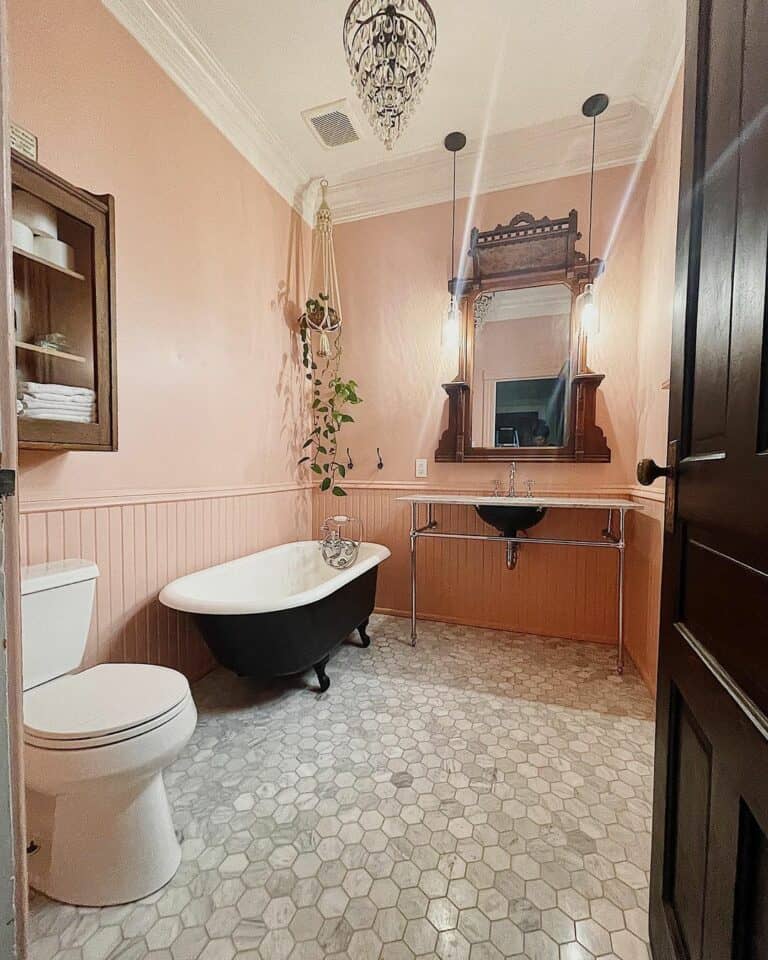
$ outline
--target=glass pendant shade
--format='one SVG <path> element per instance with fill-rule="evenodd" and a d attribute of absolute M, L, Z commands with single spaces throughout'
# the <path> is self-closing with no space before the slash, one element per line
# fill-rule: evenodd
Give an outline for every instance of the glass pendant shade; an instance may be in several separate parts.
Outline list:
<path fill-rule="evenodd" d="M 457 297 L 451 294 L 448 302 L 443 313 L 441 331 L 441 346 L 447 350 L 453 350 L 458 347 L 459 343 L 461 322 L 460 303 Z"/>
<path fill-rule="evenodd" d="M 581 294 L 577 299 L 577 307 L 579 320 L 582 332 L 588 336 L 599 333 L 599 311 L 596 293 L 593 284 L 589 282 Z"/>

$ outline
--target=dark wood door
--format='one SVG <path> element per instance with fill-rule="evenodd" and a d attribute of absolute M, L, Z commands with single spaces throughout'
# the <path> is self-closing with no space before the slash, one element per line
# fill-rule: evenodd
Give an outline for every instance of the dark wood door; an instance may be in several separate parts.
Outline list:
<path fill-rule="evenodd" d="M 768 234 L 768 0 L 690 0 L 688 10 L 683 142 L 670 423 L 671 461 L 678 460 L 676 475 L 668 480 L 658 701 L 650 921 L 654 960 L 761 960 L 768 957 L 768 324 L 766 306 Z"/>

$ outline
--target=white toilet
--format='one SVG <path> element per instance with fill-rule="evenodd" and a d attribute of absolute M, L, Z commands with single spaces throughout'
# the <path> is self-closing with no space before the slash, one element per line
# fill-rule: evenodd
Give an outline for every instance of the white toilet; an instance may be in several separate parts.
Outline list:
<path fill-rule="evenodd" d="M 88 634 L 98 569 L 92 562 L 68 560 L 25 568 L 22 577 L 22 617 L 27 833 L 30 846 L 29 871 L 31 885 L 53 899 L 77 905 L 102 906 L 130 902 L 151 894 L 169 881 L 179 867 L 181 852 L 173 827 L 161 770 L 173 761 L 191 737 L 198 715 L 186 678 L 175 670 L 144 664 L 104 664 L 73 674 L 82 661 Z"/>

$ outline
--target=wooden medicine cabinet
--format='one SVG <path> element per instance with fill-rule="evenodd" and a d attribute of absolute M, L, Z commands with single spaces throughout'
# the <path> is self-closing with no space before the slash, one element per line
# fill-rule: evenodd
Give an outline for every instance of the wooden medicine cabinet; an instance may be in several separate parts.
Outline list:
<path fill-rule="evenodd" d="M 117 448 L 117 419 L 115 325 L 114 199 L 110 196 L 97 196 L 74 186 L 28 158 L 12 152 L 14 316 L 16 345 L 18 437 L 21 449 L 113 451 Z"/>

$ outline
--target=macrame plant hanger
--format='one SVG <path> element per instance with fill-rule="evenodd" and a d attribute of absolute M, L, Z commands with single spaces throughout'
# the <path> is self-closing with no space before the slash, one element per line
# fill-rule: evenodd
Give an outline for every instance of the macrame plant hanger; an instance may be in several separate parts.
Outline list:
<path fill-rule="evenodd" d="M 342 317 L 339 288 L 333 242 L 333 224 L 331 210 L 327 201 L 327 193 L 328 181 L 324 179 L 320 182 L 322 192 L 320 205 L 317 212 L 313 237 L 309 295 L 307 302 L 306 322 L 310 332 L 319 334 L 317 356 L 324 358 L 330 357 L 332 353 L 331 335 L 340 331 Z"/>

